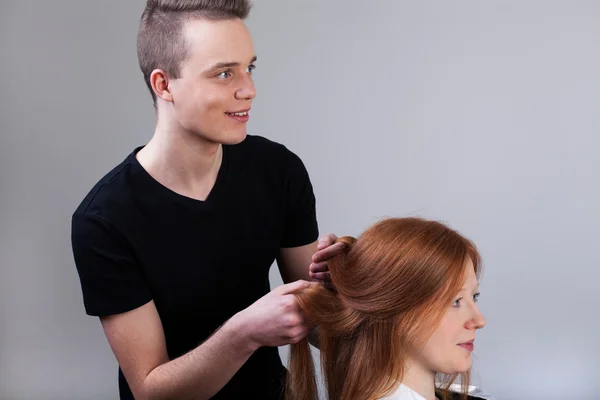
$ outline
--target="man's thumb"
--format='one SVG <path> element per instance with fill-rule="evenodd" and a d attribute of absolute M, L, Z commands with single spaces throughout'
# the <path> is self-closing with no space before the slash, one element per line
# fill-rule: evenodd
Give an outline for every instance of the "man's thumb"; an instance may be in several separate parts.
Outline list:
<path fill-rule="evenodd" d="M 304 280 L 299 280 L 294 282 L 293 282 L 279 286 L 279 287 L 275 289 L 281 294 L 288 294 L 293 293 L 300 290 L 308 288 L 315 284 L 319 284 L 315 282 L 311 282 Z"/>

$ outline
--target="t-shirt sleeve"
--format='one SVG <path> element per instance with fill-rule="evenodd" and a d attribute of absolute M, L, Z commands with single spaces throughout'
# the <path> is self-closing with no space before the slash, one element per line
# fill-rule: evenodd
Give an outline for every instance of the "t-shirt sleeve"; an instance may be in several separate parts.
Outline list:
<path fill-rule="evenodd" d="M 307 170 L 301 159 L 291 151 L 287 150 L 286 165 L 286 186 L 285 190 L 286 202 L 286 209 L 282 241 L 281 247 L 285 248 L 301 246 L 311 243 L 318 239 L 319 234 L 316 213 L 316 201 L 311 181 Z"/>
<path fill-rule="evenodd" d="M 152 298 L 132 249 L 122 234 L 111 224 L 101 217 L 83 214 L 74 214 L 72 218 L 72 226 L 71 237 L 73 254 L 81 285 L 85 310 L 88 315 L 101 316 L 116 314 L 132 310 L 149 302 Z"/>

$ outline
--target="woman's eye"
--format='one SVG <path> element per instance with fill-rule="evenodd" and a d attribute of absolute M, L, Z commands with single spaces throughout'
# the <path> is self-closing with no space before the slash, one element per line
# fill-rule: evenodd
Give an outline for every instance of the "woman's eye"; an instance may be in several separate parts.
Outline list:
<path fill-rule="evenodd" d="M 480 296 L 480 293 L 475 293 L 477 294 L 473 295 L 473 299 L 475 303 L 477 303 Z"/>
<path fill-rule="evenodd" d="M 458 308 L 459 306 L 460 308 L 460 300 L 462 299 L 458 299 L 456 300 L 452 303 L 452 307 Z"/>

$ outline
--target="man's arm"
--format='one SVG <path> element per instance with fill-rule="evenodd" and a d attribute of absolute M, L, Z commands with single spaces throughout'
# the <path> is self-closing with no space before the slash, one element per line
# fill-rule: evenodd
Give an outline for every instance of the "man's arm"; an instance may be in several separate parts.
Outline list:
<path fill-rule="evenodd" d="M 303 246 L 288 248 L 281 248 L 277 261 L 281 276 L 284 283 L 288 283 L 300 279 L 317 281 L 323 284 L 328 288 L 333 289 L 327 262 L 332 258 L 341 253 L 345 246 L 343 243 L 336 243 L 338 237 L 333 234 L 328 234 L 321 237 L 316 241 L 310 244 Z"/>
<path fill-rule="evenodd" d="M 128 312 L 101 318 L 103 328 L 112 349 L 135 398 L 139 400 L 170 399 L 208 399 L 222 389 L 226 384 L 256 350 L 263 345 L 275 347 L 298 342 L 309 333 L 310 328 L 300 312 L 293 293 L 310 285 L 307 281 L 298 281 L 274 289 L 247 308 L 236 314 L 199 347 L 169 362 L 163 330 L 155 305 L 152 301 L 138 308 Z"/>
<path fill-rule="evenodd" d="M 241 367 L 258 347 L 249 337 L 242 318 L 237 315 L 230 319 L 211 337 L 198 347 L 186 354 L 172 361 L 168 358 L 163 330 L 155 305 L 151 302 L 130 312 L 100 318 L 109 343 L 136 399 L 146 400 L 157 399 L 208 399 L 219 391 Z"/>
<path fill-rule="evenodd" d="M 278 267 L 284 283 L 289 283 L 298 280 L 310 280 L 309 269 L 313 255 L 316 254 L 318 241 L 303 246 L 288 248 L 281 248 L 277 260 Z"/>

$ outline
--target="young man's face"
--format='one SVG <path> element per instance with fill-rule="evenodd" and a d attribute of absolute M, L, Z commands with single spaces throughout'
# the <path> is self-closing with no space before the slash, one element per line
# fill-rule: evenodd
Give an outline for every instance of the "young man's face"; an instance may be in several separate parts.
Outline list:
<path fill-rule="evenodd" d="M 250 33 L 243 21 L 238 19 L 217 21 L 199 19 L 188 21 L 184 26 L 183 32 L 188 50 L 188 57 L 180 64 L 180 78 L 170 81 L 169 85 L 172 91 L 174 116 L 182 128 L 213 142 L 228 144 L 240 143 L 246 137 L 246 125 L 252 101 L 256 94 L 252 76 L 252 71 L 256 58 Z"/>

